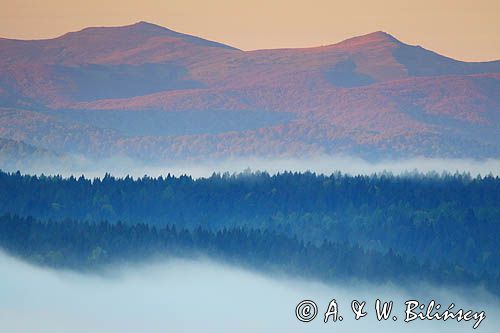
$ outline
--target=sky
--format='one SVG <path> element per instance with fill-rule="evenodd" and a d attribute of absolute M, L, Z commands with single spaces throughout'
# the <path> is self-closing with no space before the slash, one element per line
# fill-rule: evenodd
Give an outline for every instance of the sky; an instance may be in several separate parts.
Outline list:
<path fill-rule="evenodd" d="M 497 16 L 500 11 L 500 0 L 421 0 L 417 1 L 399 0 L 374 1 L 296 0 L 143 0 L 134 2 L 119 0 L 89 0 L 83 1 L 61 0 L 0 0 L 0 36 L 5 38 L 28 39 L 52 38 L 70 31 L 76 31 L 89 26 L 116 26 L 145 21 L 161 25 L 171 29 L 224 43 L 245 50 L 291 47 L 303 47 L 333 44 L 347 38 L 380 30 L 388 32 L 405 43 L 419 45 L 455 59 L 469 61 L 500 60 L 500 21 Z"/>

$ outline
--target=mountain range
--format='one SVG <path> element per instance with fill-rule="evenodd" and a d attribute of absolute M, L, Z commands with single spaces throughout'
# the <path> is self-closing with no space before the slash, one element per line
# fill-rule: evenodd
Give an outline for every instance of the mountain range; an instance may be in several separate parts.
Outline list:
<path fill-rule="evenodd" d="M 304 157 L 316 154 L 337 154 L 354 155 L 369 159 L 424 156 L 432 157 L 500 158 L 500 61 L 482 62 L 461 62 L 420 47 L 408 45 L 384 32 L 376 32 L 346 40 L 336 44 L 310 48 L 243 51 L 227 45 L 180 33 L 144 21 L 129 26 L 88 28 L 52 39 L 40 40 L 24 40 L 0 39 L 0 137 L 11 147 L 13 143 L 58 154 L 77 154 L 95 158 L 121 156 L 153 161 L 189 160 L 243 157 Z"/>

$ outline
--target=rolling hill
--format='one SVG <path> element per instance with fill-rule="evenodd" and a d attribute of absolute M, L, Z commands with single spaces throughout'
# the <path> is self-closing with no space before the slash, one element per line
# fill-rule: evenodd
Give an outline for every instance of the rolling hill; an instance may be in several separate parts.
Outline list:
<path fill-rule="evenodd" d="M 310 48 L 245 51 L 143 22 L 127 26 L 89 28 L 53 39 L 28 41 L 0 39 L 0 137 L 17 140 L 59 153 L 75 153 L 95 157 L 120 155 L 155 161 L 256 156 L 264 157 L 305 156 L 316 154 L 346 154 L 375 159 L 410 156 L 490 158 L 500 157 L 500 61 L 477 63 L 461 62 L 422 48 L 405 44 L 385 32 L 377 32 L 352 38 L 333 45 Z"/>

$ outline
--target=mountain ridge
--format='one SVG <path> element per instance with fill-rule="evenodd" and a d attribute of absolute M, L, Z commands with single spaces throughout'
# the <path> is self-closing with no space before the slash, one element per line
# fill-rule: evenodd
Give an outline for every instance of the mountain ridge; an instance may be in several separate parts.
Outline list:
<path fill-rule="evenodd" d="M 0 41 L 0 137 L 26 139 L 29 143 L 60 152 L 105 156 L 117 153 L 150 159 L 157 155 L 167 158 L 206 158 L 240 155 L 297 155 L 308 151 L 330 154 L 336 153 L 369 155 L 487 157 L 500 156 L 500 143 L 493 133 L 500 129 L 500 62 L 461 62 L 417 46 L 405 44 L 386 32 L 379 31 L 350 38 L 335 44 L 311 48 L 244 51 L 148 23 L 140 22 L 129 26 L 88 28 L 46 41 Z M 183 123 L 180 111 L 203 116 L 192 119 L 202 134 L 162 131 L 160 126 L 150 133 L 139 124 L 166 123 L 162 116 L 154 112 L 173 112 L 168 121 Z M 253 110 L 258 117 L 270 117 L 258 121 L 263 127 L 249 129 L 231 122 L 246 121 Z M 120 124 L 114 127 L 107 112 L 100 123 L 97 112 L 112 111 Z M 129 136 L 127 121 L 134 125 L 136 136 Z M 237 131 L 217 132 L 222 128 L 241 128 Z M 271 117 L 272 113 L 290 114 L 294 116 Z M 64 110 L 64 117 L 59 117 L 56 110 Z M 38 125 L 33 119 L 43 122 L 44 126 Z M 271 119 L 282 119 L 282 124 Z M 75 110 L 72 120 L 70 110 Z M 212 119 L 205 123 L 200 119 Z"/>
<path fill-rule="evenodd" d="M 0 41 L 27 42 L 43 42 L 63 39 L 70 36 L 78 35 L 88 33 L 107 31 L 128 31 L 141 32 L 159 35 L 163 34 L 187 37 L 191 37 L 224 47 L 244 52 L 250 52 L 274 50 L 298 50 L 324 48 L 355 42 L 360 43 L 388 41 L 424 49 L 430 51 L 421 45 L 415 45 L 407 44 L 386 31 L 380 30 L 369 32 L 351 37 L 335 42 L 323 45 L 303 47 L 289 47 L 242 50 L 230 45 L 184 33 L 153 23 L 145 21 L 137 21 L 137 22 L 125 25 L 111 26 L 96 26 L 86 27 L 79 30 L 64 33 L 58 36 L 50 38 L 30 39 L 9 38 L 0 36 Z M 500 62 L 500 59 L 484 61 L 464 61 L 456 59 L 450 56 L 442 56 L 457 61 L 467 63 L 489 63 Z M 432 51 L 431 52 L 438 54 Z"/>

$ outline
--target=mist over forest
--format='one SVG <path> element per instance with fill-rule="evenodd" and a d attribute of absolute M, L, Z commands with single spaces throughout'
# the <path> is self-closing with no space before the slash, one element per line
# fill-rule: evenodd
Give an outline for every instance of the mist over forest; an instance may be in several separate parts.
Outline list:
<path fill-rule="evenodd" d="M 33 332 L 120 332 L 129 333 L 142 331 L 153 332 L 225 332 L 329 332 L 333 330 L 383 332 L 472 332 L 473 322 L 439 321 L 418 321 L 404 323 L 404 304 L 406 300 L 418 298 L 423 302 L 433 299 L 446 306 L 451 302 L 464 309 L 485 310 L 487 317 L 478 328 L 478 332 L 494 333 L 500 324 L 497 314 L 500 309 L 499 301 L 483 292 L 477 292 L 471 297 L 464 296 L 452 288 L 435 288 L 428 285 L 415 284 L 411 290 L 392 285 L 352 282 L 324 284 L 311 280 L 292 279 L 277 275 L 265 275 L 236 268 L 205 259 L 153 261 L 137 265 L 115 266 L 100 274 L 82 274 L 61 270 L 50 270 L 32 266 L 0 253 L 0 273 L 2 280 L 0 287 L 0 321 L 3 329 L 10 333 Z M 296 319 L 294 313 L 295 306 L 303 299 L 312 299 L 318 304 L 319 314 L 313 322 L 303 323 Z M 374 302 L 378 297 L 383 301 L 394 300 L 394 314 L 399 317 L 398 321 L 378 322 L 374 316 Z M 333 297 L 338 301 L 340 314 L 345 318 L 342 322 L 323 323 L 322 315 Z M 355 321 L 349 305 L 354 299 L 367 301 L 368 317 Z"/>
<path fill-rule="evenodd" d="M 473 177 L 467 174 L 424 175 L 420 174 L 396 175 L 349 176 L 338 173 L 327 176 L 310 173 L 248 173 L 236 175 L 214 174 L 207 179 L 168 175 L 164 177 L 116 178 L 108 174 L 102 179 L 97 178 L 23 175 L 18 173 L 0 173 L 0 211 L 1 245 L 12 253 L 36 263 L 53 267 L 80 269 L 121 261 L 147 259 L 153 255 L 177 256 L 192 252 L 201 252 L 242 266 L 267 270 L 275 269 L 290 274 L 330 281 L 351 278 L 384 282 L 423 280 L 444 285 L 456 284 L 464 288 L 481 286 L 495 294 L 500 294 L 499 254 L 497 250 L 500 191 L 500 177 L 491 175 Z M 318 262 L 308 260 L 312 255 Z"/>
<path fill-rule="evenodd" d="M 18 40 L 0 37 L 0 332 L 80 333 L 87 332 L 166 332 L 170 333 L 223 332 L 446 332 L 499 332 L 500 288 L 500 61 L 476 62 L 459 61 L 416 45 L 409 45 L 387 32 L 377 31 L 326 46 L 248 51 L 144 21 L 112 28 L 105 24 L 42 40 Z M 404 324 L 404 301 L 418 299 L 434 318 Z M 380 323 L 375 317 L 374 300 L 394 301 L 393 313 Z M 343 320 L 323 324 L 323 316 L 331 299 L 337 299 Z M 300 320 L 311 313 L 297 305 L 304 300 L 316 300 L 320 310 L 312 324 Z M 352 300 L 367 301 L 368 318 L 355 320 L 349 306 Z M 440 306 L 431 309 L 434 299 L 443 309 L 458 311 L 457 320 L 435 320 Z M 83 11 L 67 12 L 64 5 L 53 11 L 76 22 Z M 17 23 L 27 26 L 40 8 L 24 4 L 31 17 Z M 108 5 L 100 2 L 88 13 L 105 13 Z M 5 13 L 24 12 L 13 3 Z M 278 15 L 289 15 L 281 8 Z"/>
<path fill-rule="evenodd" d="M 390 172 L 395 174 L 408 173 L 469 173 L 473 176 L 493 174 L 500 175 L 500 159 L 468 159 L 434 158 L 419 157 L 395 159 L 384 159 L 373 161 L 354 156 L 344 155 L 316 155 L 303 158 L 284 157 L 280 158 L 245 157 L 209 160 L 205 159 L 193 161 L 184 160 L 165 162 L 161 163 L 128 158 L 124 156 L 96 159 L 86 157 L 79 155 L 68 155 L 61 158 L 29 158 L 21 160 L 11 159 L 0 159 L 0 169 L 11 172 L 18 171 L 29 174 L 37 174 L 71 176 L 103 177 L 107 172 L 117 177 L 124 177 L 128 175 L 134 177 L 141 177 L 145 175 L 155 177 L 170 174 L 179 176 L 185 174 L 195 178 L 211 176 L 214 172 L 221 173 L 238 173 L 252 171 L 260 171 L 272 174 L 288 171 L 295 172 L 304 172 L 308 171 L 326 175 L 336 172 L 340 172 L 352 175 L 370 175 L 374 173 Z"/>
<path fill-rule="evenodd" d="M 134 332 L 146 329 L 154 333 L 169 327 L 175 332 L 230 332 L 236 330 L 246 332 L 314 332 L 334 329 L 389 332 L 449 332 L 466 332 L 472 329 L 473 322 L 379 322 L 372 317 L 355 322 L 349 307 L 353 299 L 365 299 L 370 307 L 377 298 L 393 299 L 400 318 L 404 316 L 404 300 L 419 298 L 426 302 L 431 299 L 485 312 L 487 317 L 480 327 L 482 332 L 494 332 L 499 323 L 494 314 L 499 309 L 500 259 L 497 252 L 500 188 L 498 161 L 416 159 L 374 163 L 347 157 L 321 157 L 311 163 L 304 160 L 241 160 L 160 167 L 119 159 L 74 165 L 65 170 L 58 165 L 38 165 L 20 172 L 0 172 L 0 247 L 6 252 L 0 258 L 3 281 L 0 321 L 9 332 L 50 331 Z M 317 300 L 321 312 L 313 323 L 305 324 L 294 318 L 294 306 L 303 299 Z M 323 324 L 321 317 L 331 299 L 335 297 L 349 315 L 344 322 Z M 30 321 L 19 320 L 26 315 Z"/>

